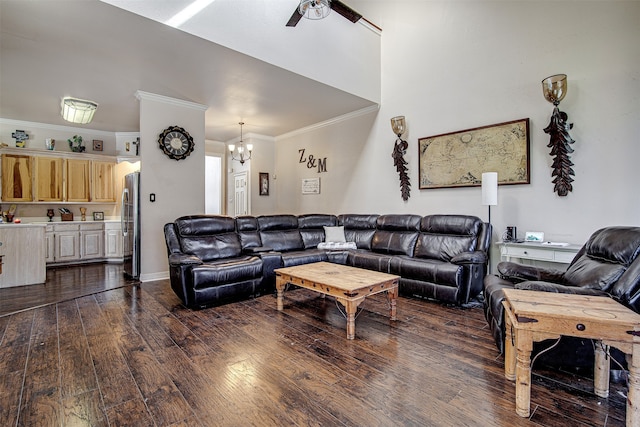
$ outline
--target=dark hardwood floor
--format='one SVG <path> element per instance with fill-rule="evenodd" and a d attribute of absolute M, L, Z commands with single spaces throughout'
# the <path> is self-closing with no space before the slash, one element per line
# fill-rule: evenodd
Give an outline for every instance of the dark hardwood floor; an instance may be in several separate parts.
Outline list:
<path fill-rule="evenodd" d="M 398 321 L 390 322 L 386 300 L 381 294 L 367 299 L 356 321 L 356 340 L 345 340 L 345 321 L 333 300 L 299 288 L 285 293 L 285 310 L 278 313 L 273 295 L 197 311 L 183 308 L 165 280 L 135 285 L 123 279 L 121 268 L 103 270 L 81 267 L 49 272 L 40 303 L 31 301 L 38 308 L 28 309 L 18 303 L 15 313 L 0 317 L 0 426 L 9 426 L 497 426 L 624 426 L 626 386 L 612 383 L 611 398 L 603 399 L 593 395 L 591 378 L 534 368 L 531 419 L 522 419 L 515 414 L 514 383 L 503 378 L 503 357 L 497 352 L 480 307 L 460 308 L 417 299 L 398 298 Z M 83 296 L 68 299 L 70 286 L 94 289 Z M 101 291 L 99 282 L 115 288 Z M 0 290 L 4 308 L 6 290 Z"/>

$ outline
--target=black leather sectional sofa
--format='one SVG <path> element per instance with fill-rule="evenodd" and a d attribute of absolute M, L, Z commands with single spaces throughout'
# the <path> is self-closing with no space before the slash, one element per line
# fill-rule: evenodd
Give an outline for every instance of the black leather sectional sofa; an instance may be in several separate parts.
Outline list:
<path fill-rule="evenodd" d="M 171 287 L 187 307 L 198 308 L 271 292 L 274 290 L 276 268 L 326 261 L 400 275 L 399 289 L 402 294 L 429 298 L 456 304 L 465 304 L 480 293 L 486 272 L 492 227 L 475 216 L 455 215 L 346 215 L 310 214 L 306 215 L 281 215 L 228 217 L 199 215 L 182 217 L 165 225 L 164 230 L 168 253 Z M 319 249 L 318 245 L 325 241 L 325 227 L 343 227 L 346 241 L 355 243 L 355 249 Z"/>

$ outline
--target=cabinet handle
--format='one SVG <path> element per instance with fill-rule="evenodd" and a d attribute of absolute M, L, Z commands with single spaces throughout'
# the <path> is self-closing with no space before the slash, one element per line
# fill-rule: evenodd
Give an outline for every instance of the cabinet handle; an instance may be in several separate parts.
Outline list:
<path fill-rule="evenodd" d="M 523 252 L 525 253 L 523 254 L 528 255 L 528 252 L 526 251 Z"/>

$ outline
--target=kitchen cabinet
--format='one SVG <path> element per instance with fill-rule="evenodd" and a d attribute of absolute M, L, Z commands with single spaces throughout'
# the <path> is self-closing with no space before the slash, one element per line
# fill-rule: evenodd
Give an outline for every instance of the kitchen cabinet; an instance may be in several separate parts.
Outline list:
<path fill-rule="evenodd" d="M 35 201 L 42 202 L 63 201 L 63 177 L 64 159 L 55 157 L 41 156 L 34 156 L 35 172 Z"/>
<path fill-rule="evenodd" d="M 47 224 L 45 232 L 45 261 L 47 264 L 55 261 L 55 236 L 54 231 L 53 224 Z"/>
<path fill-rule="evenodd" d="M 56 224 L 54 227 L 54 262 L 62 262 L 77 261 L 81 259 L 80 244 L 80 228 L 79 224 Z"/>
<path fill-rule="evenodd" d="M 80 259 L 84 260 L 100 258 L 104 258 L 104 237 L 103 224 L 99 223 L 89 223 L 80 225 Z"/>
<path fill-rule="evenodd" d="M 66 201 L 71 202 L 90 202 L 90 160 L 76 159 L 67 159 L 66 176 Z"/>
<path fill-rule="evenodd" d="M 46 279 L 45 252 L 44 240 L 45 228 L 43 224 L 0 224 L 0 254 L 3 260 L 2 274 L 0 274 L 0 288 L 38 284 L 44 283 Z"/>
<path fill-rule="evenodd" d="M 115 175 L 115 162 L 99 161 L 94 160 L 91 162 L 92 168 L 91 187 L 92 185 L 91 198 L 92 202 L 116 202 Z"/>
<path fill-rule="evenodd" d="M 122 262 L 123 256 L 121 225 L 119 221 L 89 221 L 85 222 L 66 222 L 47 223 L 44 238 L 44 257 L 47 264 L 57 264 L 80 263 L 87 261 L 93 261 Z"/>
<path fill-rule="evenodd" d="M 33 200 L 32 181 L 32 158 L 26 155 L 12 154 L 2 154 L 1 159 L 2 175 L 2 201 L 9 202 L 29 202 Z"/>
<path fill-rule="evenodd" d="M 123 261 L 123 240 L 121 224 L 120 222 L 105 222 L 105 258 L 109 261 Z"/>

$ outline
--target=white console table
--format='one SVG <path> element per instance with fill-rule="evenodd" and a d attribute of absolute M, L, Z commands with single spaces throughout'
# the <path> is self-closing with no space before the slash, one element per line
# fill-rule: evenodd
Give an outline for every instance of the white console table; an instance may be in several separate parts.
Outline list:
<path fill-rule="evenodd" d="M 567 264 L 571 262 L 579 250 L 581 249 L 582 245 L 570 244 L 566 246 L 554 245 L 548 245 L 540 243 L 530 242 L 519 243 L 505 242 L 499 242 L 500 251 L 502 260 L 506 261 L 510 261 L 514 258 L 522 260 L 544 261 L 547 262 Z"/>

